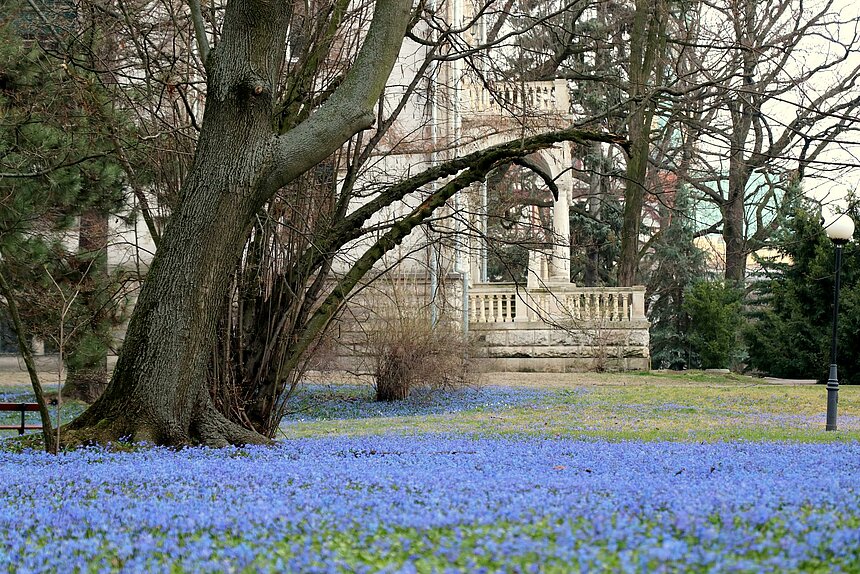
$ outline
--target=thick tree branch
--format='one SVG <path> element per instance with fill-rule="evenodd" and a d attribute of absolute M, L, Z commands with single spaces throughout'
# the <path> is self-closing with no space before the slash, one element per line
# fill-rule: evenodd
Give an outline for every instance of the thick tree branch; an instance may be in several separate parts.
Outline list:
<path fill-rule="evenodd" d="M 549 189 L 556 201 L 558 200 L 560 192 L 558 186 L 550 173 L 547 172 L 535 163 L 530 161 L 525 157 L 516 157 L 511 162 L 515 164 L 530 170 L 541 178 Z"/>
<path fill-rule="evenodd" d="M 361 280 L 385 254 L 401 243 L 416 227 L 430 218 L 437 209 L 442 206 L 459 191 L 478 181 L 482 181 L 491 170 L 499 164 L 486 157 L 477 166 L 464 172 L 431 195 L 406 217 L 398 221 L 378 240 L 369 248 L 340 281 L 307 323 L 300 337 L 291 350 L 290 359 L 283 364 L 276 378 L 280 379 L 297 366 L 305 352 L 339 310 L 348 296 Z"/>
<path fill-rule="evenodd" d="M 571 129 L 543 134 L 500 144 L 448 161 L 402 181 L 386 189 L 374 198 L 343 219 L 329 231 L 325 238 L 311 246 L 298 260 L 296 268 L 305 271 L 315 269 L 334 252 L 350 241 L 364 234 L 363 225 L 377 213 L 431 182 L 441 180 L 472 168 L 480 163 L 488 161 L 501 163 L 529 155 L 563 141 L 571 141 L 581 144 L 588 142 L 600 142 L 614 144 L 626 149 L 628 142 L 618 135 L 575 129 Z"/>
<path fill-rule="evenodd" d="M 626 142 L 618 136 L 581 130 L 569 129 L 502 144 L 441 164 L 394 186 L 352 214 L 332 230 L 324 241 L 316 244 L 304 253 L 297 264 L 298 269 L 308 270 L 322 264 L 331 253 L 365 232 L 363 224 L 375 213 L 428 183 L 455 174 L 455 178 L 430 195 L 407 216 L 397 221 L 353 266 L 316 311 L 305 326 L 300 338 L 291 350 L 290 358 L 281 367 L 278 378 L 298 365 L 303 354 L 340 308 L 347 297 L 365 275 L 383 255 L 398 245 L 414 228 L 428 220 L 434 212 L 456 193 L 474 183 L 485 179 L 488 173 L 500 165 L 543 149 L 561 141 L 574 141 L 580 144 L 593 141 L 599 141 L 626 146 Z"/>
<path fill-rule="evenodd" d="M 364 42 L 352 68 L 334 94 L 309 118 L 285 134 L 276 137 L 272 169 L 260 191 L 262 195 L 259 199 L 264 202 L 271 194 L 328 157 L 356 133 L 371 126 L 374 120 L 374 106 L 382 92 L 398 55 L 403 38 L 412 15 L 411 4 L 400 0 L 379 0 L 375 7 L 373 19 Z"/>

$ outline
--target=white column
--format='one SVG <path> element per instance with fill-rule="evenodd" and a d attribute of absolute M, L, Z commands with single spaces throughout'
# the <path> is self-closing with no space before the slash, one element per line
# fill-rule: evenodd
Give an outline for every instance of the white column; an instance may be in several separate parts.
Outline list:
<path fill-rule="evenodd" d="M 550 279 L 554 281 L 570 282 L 570 236 L 569 213 L 569 190 L 566 186 L 559 190 L 559 196 L 553 207 L 553 225 L 554 237 L 553 254 L 550 272 Z"/>

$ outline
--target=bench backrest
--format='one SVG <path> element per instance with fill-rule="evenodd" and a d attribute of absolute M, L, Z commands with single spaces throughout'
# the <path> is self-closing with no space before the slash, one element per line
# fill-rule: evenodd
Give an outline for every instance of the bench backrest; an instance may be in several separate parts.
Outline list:
<path fill-rule="evenodd" d="M 23 412 L 38 411 L 40 406 L 36 403 L 0 403 L 0 412 Z"/>

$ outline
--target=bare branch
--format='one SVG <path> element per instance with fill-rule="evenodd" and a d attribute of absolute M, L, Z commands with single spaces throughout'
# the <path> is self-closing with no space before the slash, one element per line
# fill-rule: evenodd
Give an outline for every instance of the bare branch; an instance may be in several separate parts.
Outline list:
<path fill-rule="evenodd" d="M 195 37 L 201 60 L 205 66 L 210 51 L 210 47 L 205 27 L 205 22 L 203 17 L 199 0 L 187 0 L 188 5 L 191 12 L 191 16 L 194 28 Z"/>

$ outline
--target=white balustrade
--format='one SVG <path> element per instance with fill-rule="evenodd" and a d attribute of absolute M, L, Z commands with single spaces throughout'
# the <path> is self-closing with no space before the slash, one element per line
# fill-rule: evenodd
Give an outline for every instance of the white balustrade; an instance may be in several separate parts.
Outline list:
<path fill-rule="evenodd" d="M 644 319 L 644 287 L 618 288 L 586 288 L 562 285 L 554 285 L 549 289 L 530 290 L 522 287 L 518 290 L 514 284 L 482 284 L 473 286 L 469 293 L 470 323 L 492 323 L 536 321 L 546 318 L 580 321 L 620 322 Z"/>
<path fill-rule="evenodd" d="M 500 113 L 504 111 L 508 113 L 517 111 L 555 113 L 566 115 L 570 113 L 570 105 L 569 90 L 565 80 L 529 82 L 520 83 L 512 82 L 493 82 L 486 84 L 475 82 L 468 84 L 466 89 L 469 97 L 466 103 L 471 113 Z"/>
<path fill-rule="evenodd" d="M 497 288 L 484 285 L 475 287 L 470 291 L 469 296 L 470 322 L 477 323 L 488 323 L 513 322 L 517 314 L 517 294 L 513 285 L 501 285 Z"/>

